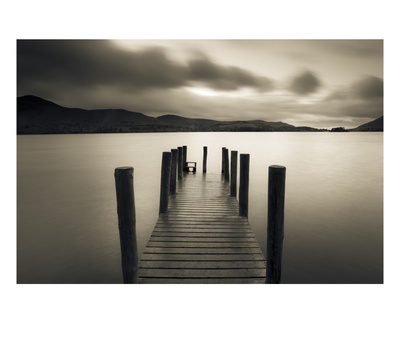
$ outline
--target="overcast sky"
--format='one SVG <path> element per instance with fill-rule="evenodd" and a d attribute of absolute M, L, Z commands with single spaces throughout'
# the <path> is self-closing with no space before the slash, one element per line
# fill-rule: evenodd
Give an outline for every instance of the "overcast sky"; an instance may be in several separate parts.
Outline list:
<path fill-rule="evenodd" d="M 17 95 L 35 95 L 68 107 L 77 107 L 89 109 L 108 108 L 121 108 L 154 116 L 173 114 L 194 118 L 205 118 L 223 120 L 252 120 L 281 121 L 298 126 L 302 125 L 328 129 L 336 126 L 355 127 L 383 115 L 383 40 L 133 40 L 129 41 L 83 40 L 18 40 L 17 45 Z"/>

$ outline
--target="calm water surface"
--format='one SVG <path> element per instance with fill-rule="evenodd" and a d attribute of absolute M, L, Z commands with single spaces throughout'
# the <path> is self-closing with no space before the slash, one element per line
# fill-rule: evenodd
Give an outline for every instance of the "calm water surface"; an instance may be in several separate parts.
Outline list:
<path fill-rule="evenodd" d="M 138 248 L 141 255 L 158 217 L 161 160 L 162 152 L 184 145 L 188 145 L 188 161 L 198 161 L 201 170 L 203 146 L 208 146 L 208 173 L 221 173 L 221 147 L 250 154 L 250 188 L 249 221 L 265 255 L 266 251 L 267 185 L 268 166 L 274 164 L 284 165 L 287 169 L 286 184 L 285 231 L 283 258 L 282 283 L 383 283 L 383 133 L 322 133 L 167 133 L 133 134 L 52 135 L 17 136 L 17 283 L 122 283 L 114 178 L 114 168 L 121 166 L 133 166 L 137 222 Z"/>

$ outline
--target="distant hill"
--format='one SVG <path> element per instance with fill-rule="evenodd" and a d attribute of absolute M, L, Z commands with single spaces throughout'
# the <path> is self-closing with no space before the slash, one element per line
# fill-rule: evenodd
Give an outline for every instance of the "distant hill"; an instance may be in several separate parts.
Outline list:
<path fill-rule="evenodd" d="M 219 122 L 211 127 L 212 131 L 231 131 L 235 132 L 246 131 L 261 131 L 265 132 L 272 131 L 291 131 L 296 128 L 292 125 L 287 124 L 280 122 L 269 122 L 258 120 L 253 121 L 233 121 Z"/>
<path fill-rule="evenodd" d="M 384 131 L 383 116 L 381 116 L 381 117 L 377 119 L 362 125 L 358 126 L 358 127 L 351 130 L 352 131 L 360 131 L 364 132 L 367 131 L 382 132 Z"/>
<path fill-rule="evenodd" d="M 169 114 L 157 117 L 159 122 L 164 124 L 175 128 L 180 131 L 208 131 L 213 126 L 219 123 L 218 121 L 205 119 L 195 119 L 187 118 L 175 115 Z"/>
<path fill-rule="evenodd" d="M 17 134 L 37 134 L 42 133 L 46 134 L 59 133 L 88 133 L 111 132 L 126 132 L 149 131 L 151 127 L 155 127 L 159 125 L 158 121 L 141 113 L 127 111 L 120 109 L 98 110 L 87 110 L 76 108 L 66 108 L 49 101 L 33 96 L 24 96 L 17 99 Z"/>
<path fill-rule="evenodd" d="M 52 134 L 75 133 L 111 133 L 134 132 L 175 132 L 234 131 L 259 131 L 263 132 L 276 131 L 324 131 L 309 127 L 297 127 L 281 122 L 268 122 L 260 120 L 246 121 L 220 121 L 204 119 L 193 119 L 169 114 L 154 118 L 141 113 L 118 109 L 106 109 L 88 110 L 77 108 L 67 108 L 35 96 L 29 95 L 17 98 L 17 134 Z"/>

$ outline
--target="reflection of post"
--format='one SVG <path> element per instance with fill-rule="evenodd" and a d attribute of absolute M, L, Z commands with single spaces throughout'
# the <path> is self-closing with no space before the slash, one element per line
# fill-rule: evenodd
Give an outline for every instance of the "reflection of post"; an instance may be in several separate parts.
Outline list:
<path fill-rule="evenodd" d="M 167 211 L 168 207 L 169 194 L 170 190 L 170 183 L 171 165 L 172 153 L 170 152 L 163 152 L 162 161 L 161 177 L 160 196 L 160 200 L 159 213 L 163 213 Z"/>
<path fill-rule="evenodd" d="M 203 149 L 203 173 L 206 173 L 207 169 L 207 146 L 204 146 Z"/>
<path fill-rule="evenodd" d="M 232 197 L 236 197 L 237 191 L 237 158 L 238 152 L 236 151 L 231 151 L 231 195 Z"/>
<path fill-rule="evenodd" d="M 248 154 L 240 154 L 240 173 L 239 196 L 239 215 L 244 217 L 248 217 L 248 203 L 249 181 L 249 163 L 250 155 Z"/>
<path fill-rule="evenodd" d="M 227 149 L 223 150 L 224 158 L 223 157 L 224 163 L 224 177 L 226 182 L 229 182 L 229 151 L 230 150 Z"/>
<path fill-rule="evenodd" d="M 282 250 L 284 235 L 284 211 L 285 189 L 285 185 L 286 167 L 274 165 L 269 167 L 268 190 L 268 210 L 267 233 L 267 266 L 266 264 L 267 274 L 266 283 L 280 283 L 281 277 Z"/>
<path fill-rule="evenodd" d="M 186 170 L 187 154 L 187 146 L 183 146 L 183 168 L 184 172 Z"/>
<path fill-rule="evenodd" d="M 121 261 L 124 283 L 138 283 L 138 257 L 136 235 L 136 222 L 134 197 L 133 180 L 133 167 L 120 167 L 115 169 L 115 180 L 117 200 L 118 225 L 119 229 L 121 253 Z"/>
<path fill-rule="evenodd" d="M 182 179 L 183 169 L 183 149 L 182 147 L 178 147 L 178 178 L 179 180 Z"/>
<path fill-rule="evenodd" d="M 171 169 L 170 188 L 170 194 L 172 195 L 176 193 L 176 175 L 177 165 L 178 153 L 178 149 L 171 149 L 172 155 Z"/>
<path fill-rule="evenodd" d="M 222 162 L 221 173 L 224 173 L 225 166 L 224 159 L 224 151 L 226 148 L 227 147 L 222 147 Z"/>

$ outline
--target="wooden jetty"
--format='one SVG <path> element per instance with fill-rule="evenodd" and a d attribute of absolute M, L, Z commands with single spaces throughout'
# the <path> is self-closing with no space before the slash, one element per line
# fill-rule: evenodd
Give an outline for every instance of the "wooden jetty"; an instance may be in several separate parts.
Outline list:
<path fill-rule="evenodd" d="M 265 283 L 266 273 L 266 264 L 264 256 L 246 217 L 239 217 L 239 205 L 235 198 L 230 196 L 230 186 L 221 179 L 221 174 L 186 174 L 177 187 L 176 194 L 170 197 L 168 211 L 161 213 L 139 263 L 139 283 Z"/>
<path fill-rule="evenodd" d="M 222 167 L 221 174 L 206 174 L 207 147 L 204 147 L 203 166 L 203 173 L 196 173 L 196 166 L 191 173 L 183 172 L 184 167 L 193 162 L 187 162 L 187 150 L 185 146 L 163 153 L 161 177 L 159 218 L 140 260 L 137 255 L 135 208 L 133 185 L 133 167 L 120 167 L 115 169 L 118 218 L 121 246 L 121 258 L 124 283 L 160 283 L 164 284 L 189 283 L 201 284 L 206 283 L 280 283 L 283 236 L 285 182 L 286 168 L 281 166 L 269 166 L 267 248 L 266 260 L 248 222 L 249 154 L 240 154 L 239 195 L 236 201 L 237 151 L 231 151 L 231 176 L 229 185 L 229 157 L 227 148 L 222 148 Z"/>

